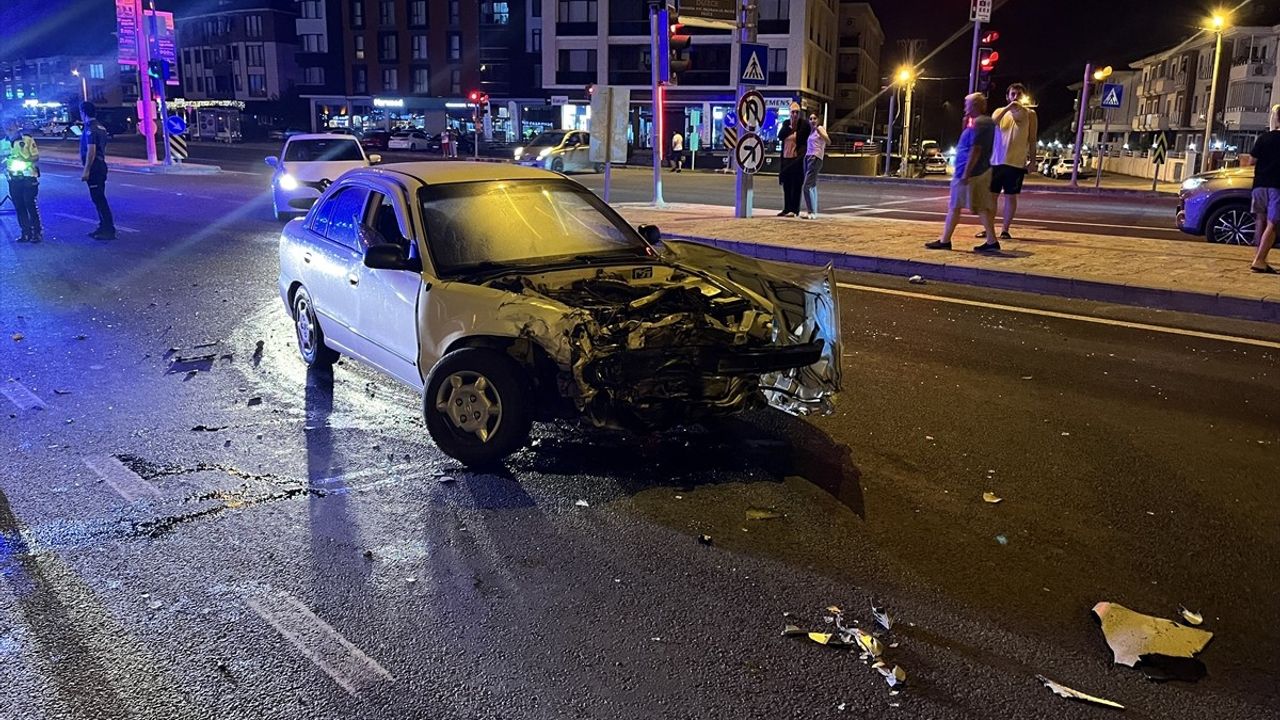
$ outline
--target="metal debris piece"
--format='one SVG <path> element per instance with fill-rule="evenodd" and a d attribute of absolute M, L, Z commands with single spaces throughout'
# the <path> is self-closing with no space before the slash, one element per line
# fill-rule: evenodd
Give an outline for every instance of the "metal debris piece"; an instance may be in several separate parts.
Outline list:
<path fill-rule="evenodd" d="M 982 498 L 984 502 L 991 504 L 999 504 L 1004 499 L 1000 497 L 991 492 L 983 492 Z"/>
<path fill-rule="evenodd" d="M 1037 675 L 1036 678 L 1052 691 L 1056 694 L 1062 697 L 1101 705 L 1115 708 L 1123 710 L 1124 706 L 1109 700 L 1086 694 L 1052 681 L 1041 675 Z"/>
<path fill-rule="evenodd" d="M 891 669 L 886 663 L 877 661 L 872 667 L 879 672 L 892 689 L 906 682 L 906 673 L 900 666 L 894 665 Z"/>
<path fill-rule="evenodd" d="M 860 630 L 855 629 L 854 634 L 857 645 L 865 652 L 872 657 L 880 657 L 883 653 L 883 647 L 878 639 L 870 634 Z"/>
<path fill-rule="evenodd" d="M 711 536 L 707 534 L 703 534 L 699 536 L 698 541 L 700 544 L 707 545 L 711 545 L 713 541 Z"/>
<path fill-rule="evenodd" d="M 1173 621 L 1138 613 L 1118 604 L 1104 601 L 1096 604 L 1091 611 L 1098 617 L 1106 641 L 1113 652 L 1115 663 L 1135 667 L 1143 655 L 1162 655 L 1172 657 L 1191 657 L 1202 650 L 1213 637 L 1213 633 L 1185 626 Z"/>
<path fill-rule="evenodd" d="M 912 284 L 926 284 L 925 280 L 922 276 L 917 274 L 909 277 L 908 281 Z"/>
<path fill-rule="evenodd" d="M 579 507 L 589 507 L 589 503 L 584 499 L 580 499 L 576 501 L 575 505 Z"/>
<path fill-rule="evenodd" d="M 769 520 L 783 518 L 784 514 L 773 509 L 760 507 L 748 507 L 746 510 L 746 520 Z"/>
<path fill-rule="evenodd" d="M 874 620 L 886 630 L 891 630 L 893 624 L 893 620 L 889 615 L 887 609 L 882 606 L 877 606 L 873 604 L 871 610 Z"/>
<path fill-rule="evenodd" d="M 1199 613 L 1190 610 L 1183 606 L 1179 606 L 1179 613 L 1184 620 L 1189 624 L 1193 626 L 1198 626 L 1203 624 L 1203 616 Z"/>

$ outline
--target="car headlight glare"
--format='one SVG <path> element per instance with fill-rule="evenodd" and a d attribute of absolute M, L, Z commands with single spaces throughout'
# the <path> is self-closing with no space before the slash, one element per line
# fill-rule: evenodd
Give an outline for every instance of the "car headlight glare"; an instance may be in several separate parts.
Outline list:
<path fill-rule="evenodd" d="M 538 159 L 543 159 L 547 157 L 552 151 L 551 147 L 541 150 L 538 156 Z"/>
<path fill-rule="evenodd" d="M 523 153 L 523 148 L 516 148 L 514 151 L 514 159 L 518 160 L 522 157 Z"/>
<path fill-rule="evenodd" d="M 279 180 L 279 186 L 282 190 L 291 191 L 297 189 L 299 186 L 298 180 L 291 175 L 286 173 L 287 174 L 282 174 Z"/>
<path fill-rule="evenodd" d="M 1198 177 L 1191 177 L 1184 181 L 1181 186 L 1183 190 L 1190 191 L 1197 189 L 1208 181 L 1208 178 Z"/>

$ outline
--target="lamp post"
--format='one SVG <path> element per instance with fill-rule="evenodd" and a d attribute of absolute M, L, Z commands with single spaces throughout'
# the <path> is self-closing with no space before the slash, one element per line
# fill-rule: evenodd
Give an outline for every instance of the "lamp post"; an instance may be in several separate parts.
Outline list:
<path fill-rule="evenodd" d="M 1216 95 L 1222 47 L 1222 35 L 1228 24 L 1227 18 L 1221 13 L 1216 13 L 1208 20 L 1208 27 L 1214 32 L 1216 37 L 1209 103 L 1207 108 L 1205 133 L 1203 140 L 1199 172 L 1208 171 L 1208 158 L 1215 115 L 1216 103 Z"/>
<path fill-rule="evenodd" d="M 904 116 L 904 123 L 902 143 L 902 152 L 903 158 L 899 173 L 899 177 L 909 177 L 910 165 L 911 138 L 910 134 L 912 93 L 914 86 L 915 77 L 914 70 L 909 67 L 903 67 L 898 72 L 896 77 L 899 83 L 903 85 L 905 89 Z"/>
<path fill-rule="evenodd" d="M 82 102 L 88 102 L 86 77 L 82 74 L 78 68 L 72 69 L 71 74 L 79 78 L 82 91 Z"/>

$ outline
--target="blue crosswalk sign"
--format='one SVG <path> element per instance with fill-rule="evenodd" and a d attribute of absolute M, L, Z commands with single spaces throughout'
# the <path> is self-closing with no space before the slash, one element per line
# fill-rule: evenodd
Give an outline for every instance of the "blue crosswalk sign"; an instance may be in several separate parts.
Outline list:
<path fill-rule="evenodd" d="M 739 84 L 746 85 L 767 85 L 768 71 L 768 45 L 762 44 L 742 43 L 739 67 Z"/>
<path fill-rule="evenodd" d="M 1121 107 L 1124 89 L 1123 85 L 1119 84 L 1108 83 L 1103 85 L 1100 104 L 1104 108 L 1117 108 Z"/>

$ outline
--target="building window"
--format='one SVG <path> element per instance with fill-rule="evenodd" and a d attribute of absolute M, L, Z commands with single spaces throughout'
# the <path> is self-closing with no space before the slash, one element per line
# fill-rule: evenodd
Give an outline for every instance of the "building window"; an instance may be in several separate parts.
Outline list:
<path fill-rule="evenodd" d="M 104 65 L 100 63 L 94 63 L 89 65 L 89 77 L 92 79 L 104 79 Z"/>
<path fill-rule="evenodd" d="M 382 87 L 384 91 L 393 91 L 397 90 L 397 73 L 395 68 L 387 68 L 382 71 Z"/>
<path fill-rule="evenodd" d="M 205 88 L 204 76 L 196 76 L 196 86 L 197 92 L 203 93 Z"/>
<path fill-rule="evenodd" d="M 324 78 L 324 68 L 320 67 L 308 67 L 304 69 L 303 80 L 303 84 L 312 85 L 323 85 L 325 81 Z"/>
<path fill-rule="evenodd" d="M 558 56 L 557 83 L 596 82 L 597 51 L 593 49 L 561 49 Z"/>
<path fill-rule="evenodd" d="M 413 92 L 419 94 L 425 94 L 429 92 L 429 70 L 425 68 L 416 68 L 412 70 L 413 78 Z"/>
<path fill-rule="evenodd" d="M 243 91 L 243 79 L 241 75 L 238 74 L 234 75 L 234 89 L 237 93 Z M 219 90 L 224 90 L 224 89 L 219 82 Z"/>
<path fill-rule="evenodd" d="M 414 26 L 425 26 L 427 23 L 427 5 L 426 0 L 413 0 L 410 4 L 410 24 Z"/>
<path fill-rule="evenodd" d="M 353 37 L 353 46 L 355 59 L 360 60 L 365 59 L 365 37 L 362 35 L 357 35 Z"/>
<path fill-rule="evenodd" d="M 456 69 L 451 71 L 451 81 L 450 94 L 457 96 L 461 94 L 461 71 Z"/>
<path fill-rule="evenodd" d="M 460 5 L 459 0 L 449 0 L 449 26 L 456 26 L 460 25 Z"/>
<path fill-rule="evenodd" d="M 768 67 L 769 71 L 767 81 L 769 85 L 786 85 L 787 65 L 787 48 L 771 48 L 768 52 Z"/>
<path fill-rule="evenodd" d="M 531 45 L 530 52 L 536 53 L 540 53 L 542 49 L 542 34 L 541 29 L 533 29 L 531 32 Z"/>
<path fill-rule="evenodd" d="M 251 97 L 267 97 L 267 91 L 265 75 L 255 73 L 248 76 L 249 93 Z M 238 74 L 236 79 L 239 80 Z"/>
<path fill-rule="evenodd" d="M 355 0 L 351 5 L 351 26 L 354 30 L 363 28 L 365 24 L 364 11 L 364 5 L 363 0 Z"/>
<path fill-rule="evenodd" d="M 302 51 L 312 53 L 322 53 L 327 52 L 327 47 L 326 36 L 322 34 L 305 34 L 300 37 L 302 44 Z"/>
<path fill-rule="evenodd" d="M 412 60 L 428 60 L 428 54 L 427 35 L 414 35 L 412 38 Z"/>
<path fill-rule="evenodd" d="M 354 66 L 352 70 L 352 89 L 355 94 L 366 94 L 368 91 L 367 74 L 367 68 L 364 66 Z"/>
<path fill-rule="evenodd" d="M 245 45 L 246 64 L 251 67 L 265 67 L 263 45 Z"/>
<path fill-rule="evenodd" d="M 449 43 L 448 50 L 448 59 L 453 62 L 460 61 L 462 56 L 461 45 L 461 38 L 460 33 L 450 32 L 448 38 Z"/>
<path fill-rule="evenodd" d="M 246 36 L 252 38 L 257 38 L 262 36 L 262 17 L 259 15 L 250 15 L 246 17 Z"/>
<path fill-rule="evenodd" d="M 532 0 L 531 4 L 532 8 L 532 17 L 538 18 L 542 18 L 542 4 L 540 0 Z"/>
<path fill-rule="evenodd" d="M 394 0 L 382 0 L 380 3 L 380 11 L 379 18 L 381 26 L 391 26 L 395 25 L 395 5 Z"/>
<path fill-rule="evenodd" d="M 382 33 L 380 37 L 379 54 L 379 59 L 384 62 L 395 62 L 398 58 L 397 37 L 397 33 Z"/>
<path fill-rule="evenodd" d="M 557 21 L 562 22 L 597 22 L 597 0 L 559 0 Z"/>
<path fill-rule="evenodd" d="M 487 1 L 481 3 L 481 23 L 491 25 L 506 25 L 510 23 L 509 3 L 502 0 L 496 1 Z"/>
<path fill-rule="evenodd" d="M 304 19 L 320 19 L 323 17 L 322 12 L 322 0 L 303 0 L 300 3 L 300 16 Z"/>

